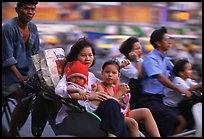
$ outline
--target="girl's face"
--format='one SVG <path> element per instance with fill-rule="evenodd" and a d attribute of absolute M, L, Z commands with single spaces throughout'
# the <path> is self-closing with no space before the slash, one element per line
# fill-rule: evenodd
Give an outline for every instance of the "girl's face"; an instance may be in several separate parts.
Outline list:
<path fill-rule="evenodd" d="M 84 47 L 78 55 L 77 58 L 81 63 L 89 66 L 90 67 L 92 65 L 94 58 L 92 50 L 90 47 L 85 47 L 85 49 Z"/>
<path fill-rule="evenodd" d="M 131 52 L 132 51 L 133 51 L 140 57 L 142 53 L 142 48 L 140 43 L 139 42 L 135 42 L 133 45 Z"/>
<path fill-rule="evenodd" d="M 85 84 L 85 79 L 79 76 L 74 76 L 70 78 L 69 81 L 79 85 L 82 86 L 86 85 Z"/>
<path fill-rule="evenodd" d="M 102 79 L 105 84 L 111 85 L 117 83 L 118 80 L 120 76 L 120 73 L 119 73 L 117 68 L 116 65 L 112 64 L 108 64 L 110 65 L 106 65 L 106 66 L 102 72 Z"/>
<path fill-rule="evenodd" d="M 184 67 L 185 67 L 183 72 L 182 73 L 184 78 L 190 78 L 192 74 L 192 67 L 190 63 L 186 63 Z"/>

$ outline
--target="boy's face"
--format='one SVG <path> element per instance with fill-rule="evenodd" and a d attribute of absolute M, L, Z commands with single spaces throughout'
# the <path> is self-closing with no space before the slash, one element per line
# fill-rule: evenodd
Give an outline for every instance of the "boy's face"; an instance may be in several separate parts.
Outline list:
<path fill-rule="evenodd" d="M 86 82 L 85 83 L 85 79 L 79 76 L 74 76 L 70 78 L 69 81 L 79 85 L 82 86 L 84 86 Z"/>
<path fill-rule="evenodd" d="M 182 73 L 185 78 L 190 78 L 192 74 L 192 67 L 190 63 L 186 63 L 184 67 L 184 71 Z"/>
<path fill-rule="evenodd" d="M 104 83 L 107 84 L 111 84 L 109 85 L 117 83 L 118 79 L 119 79 L 120 75 L 116 66 L 117 65 L 113 65 L 109 64 L 111 65 L 107 65 L 102 72 L 102 78 Z"/>

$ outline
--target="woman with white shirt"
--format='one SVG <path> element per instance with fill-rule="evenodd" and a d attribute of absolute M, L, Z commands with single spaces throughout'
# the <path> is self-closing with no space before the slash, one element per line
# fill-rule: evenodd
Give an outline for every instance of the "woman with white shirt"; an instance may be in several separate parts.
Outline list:
<path fill-rule="evenodd" d="M 128 60 L 130 64 L 128 66 L 121 68 L 121 75 L 126 77 L 125 78 L 128 80 L 125 82 L 129 83 L 131 95 L 130 106 L 131 109 L 136 108 L 138 108 L 137 103 L 136 97 L 138 99 L 137 97 L 139 93 L 141 88 L 140 85 L 140 79 L 142 76 L 142 67 L 141 63 L 143 62 L 142 56 L 141 58 L 142 52 L 142 48 L 138 38 L 137 38 L 133 36 L 124 41 L 120 47 L 120 52 L 124 55 L 120 58 L 117 59 L 121 62 L 122 62 L 126 59 Z"/>
<path fill-rule="evenodd" d="M 100 117 L 101 121 L 99 127 L 107 133 L 107 136 L 111 137 L 115 136 L 120 137 L 126 137 L 128 136 L 126 127 L 125 125 L 124 116 L 121 112 L 121 108 L 119 103 L 115 100 L 113 99 L 109 99 L 105 96 L 103 92 L 102 93 L 98 92 L 91 92 L 89 98 L 88 96 L 87 100 L 97 100 L 101 101 L 96 111 L 94 111 L 95 114 Z M 70 53 L 68 54 L 67 61 L 68 62 L 79 60 L 82 63 L 89 66 L 90 68 L 94 63 L 94 59 L 95 51 L 94 53 L 93 45 L 85 38 L 80 38 L 72 47 Z M 65 98 L 68 97 L 67 93 L 67 89 L 65 76 L 65 74 L 59 82 L 55 89 L 55 93 Z M 88 75 L 88 83 L 85 87 L 90 91 L 93 90 L 91 89 L 93 84 L 98 82 L 99 80 L 93 73 L 89 72 Z M 72 99 L 78 100 L 82 100 L 84 99 L 79 97 L 81 96 Z M 67 123 L 62 121 L 60 124 Z M 70 125 L 64 125 L 65 127 Z"/>

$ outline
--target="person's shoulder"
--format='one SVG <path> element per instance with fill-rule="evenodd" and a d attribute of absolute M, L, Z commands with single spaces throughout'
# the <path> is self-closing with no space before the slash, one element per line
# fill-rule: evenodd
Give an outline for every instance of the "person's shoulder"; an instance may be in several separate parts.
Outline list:
<path fill-rule="evenodd" d="M 35 23 L 31 21 L 28 23 L 33 26 L 37 26 L 36 23 Z"/>
<path fill-rule="evenodd" d="M 153 59 L 157 60 L 158 59 L 158 55 L 157 55 L 152 51 L 148 53 L 145 57 L 144 59 L 143 57 L 143 62 L 145 62 L 149 61 Z"/>
<path fill-rule="evenodd" d="M 16 22 L 17 24 L 16 20 L 17 20 L 15 16 L 14 18 L 7 20 L 3 23 L 2 24 L 2 29 L 9 29 L 15 27 Z"/>
<path fill-rule="evenodd" d="M 148 54 L 146 54 L 145 58 L 155 56 L 156 54 L 155 55 L 155 50 L 150 51 Z"/>
<path fill-rule="evenodd" d="M 174 77 L 172 82 L 178 84 L 179 83 L 183 83 L 184 81 L 181 77 L 177 76 Z"/>
<path fill-rule="evenodd" d="M 88 72 L 88 76 L 92 78 L 92 77 L 95 78 L 97 77 L 91 72 Z"/>
<path fill-rule="evenodd" d="M 93 74 L 93 73 L 89 71 L 88 74 L 88 79 L 95 83 L 96 82 L 100 80 Z"/>
<path fill-rule="evenodd" d="M 31 29 L 37 30 L 37 25 L 35 23 L 31 22 L 29 22 L 29 25 Z"/>

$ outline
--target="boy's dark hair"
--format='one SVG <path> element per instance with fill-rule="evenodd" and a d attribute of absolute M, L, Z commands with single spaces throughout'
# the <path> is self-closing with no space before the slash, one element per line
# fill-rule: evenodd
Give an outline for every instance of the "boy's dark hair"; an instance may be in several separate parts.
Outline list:
<path fill-rule="evenodd" d="M 69 53 L 66 58 L 67 62 L 66 60 L 66 64 L 68 62 L 70 62 L 78 60 L 77 57 L 79 53 L 80 53 L 83 48 L 90 47 L 92 51 L 94 57 L 95 55 L 95 53 L 92 43 L 85 37 L 81 38 L 79 38 L 73 45 Z M 93 64 L 90 66 L 93 66 L 95 61 L 95 60 L 94 58 Z"/>
<path fill-rule="evenodd" d="M 174 72 L 175 76 L 179 76 L 179 72 L 183 72 L 185 69 L 185 64 L 190 62 L 185 58 L 184 59 L 180 59 L 176 61 L 175 60 L 173 71 L 174 69 Z"/>
<path fill-rule="evenodd" d="M 167 33 L 167 29 L 165 27 L 161 27 L 161 28 L 154 31 L 153 32 L 150 37 L 150 42 L 156 50 L 157 46 L 156 42 L 158 41 L 162 41 L 163 35 Z"/>
<path fill-rule="evenodd" d="M 17 2 L 17 4 L 16 8 L 18 8 L 18 9 L 27 4 L 32 4 L 36 6 L 38 3 L 39 2 Z"/>
<path fill-rule="evenodd" d="M 134 37 L 130 37 L 122 43 L 119 49 L 120 52 L 128 58 L 128 55 L 131 51 L 133 47 L 133 44 L 137 42 L 139 42 L 138 38 Z"/>
<path fill-rule="evenodd" d="M 118 60 L 116 59 L 112 59 L 107 61 L 102 65 L 102 72 L 104 70 L 107 65 L 115 65 L 116 66 L 119 73 L 120 73 L 120 65 Z"/>

